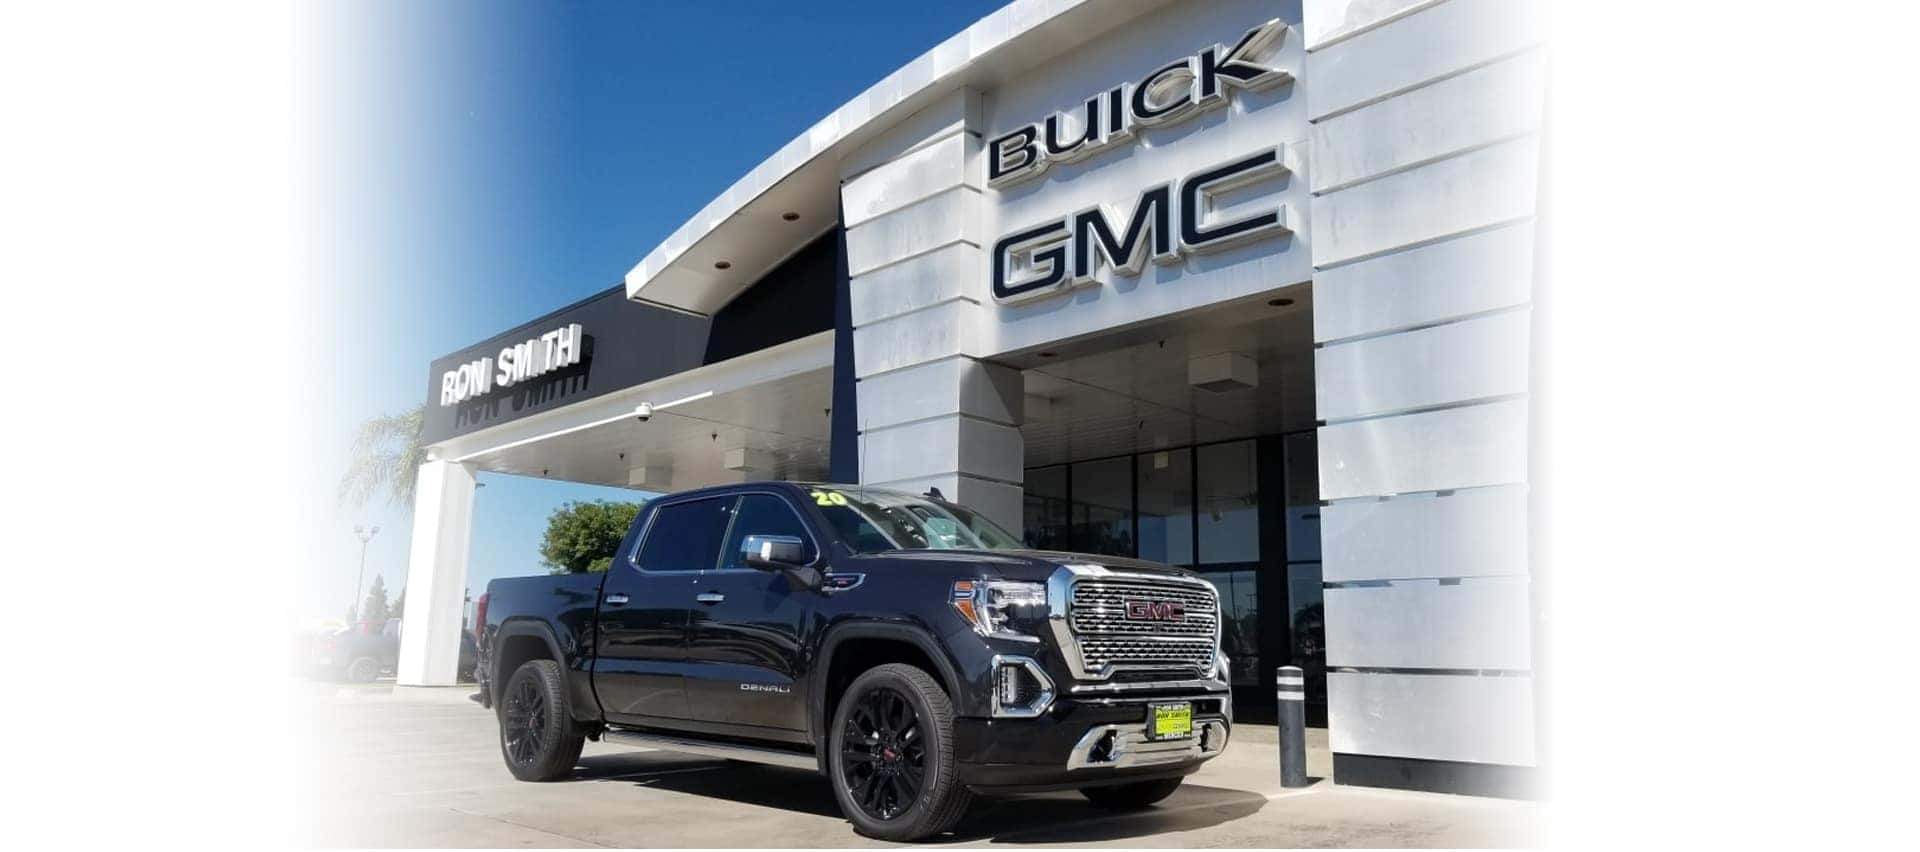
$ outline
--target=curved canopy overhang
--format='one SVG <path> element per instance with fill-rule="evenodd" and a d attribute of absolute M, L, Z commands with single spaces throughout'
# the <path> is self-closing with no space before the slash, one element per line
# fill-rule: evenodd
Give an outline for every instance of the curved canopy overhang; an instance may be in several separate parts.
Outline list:
<path fill-rule="evenodd" d="M 1062 52 L 1075 49 L 1103 33 L 1171 0 L 1015 0 L 892 73 L 808 129 L 728 188 L 660 244 L 625 276 L 627 298 L 709 317 L 774 266 L 833 226 L 837 219 L 842 156 L 943 97 L 965 88 L 988 89 Z"/>

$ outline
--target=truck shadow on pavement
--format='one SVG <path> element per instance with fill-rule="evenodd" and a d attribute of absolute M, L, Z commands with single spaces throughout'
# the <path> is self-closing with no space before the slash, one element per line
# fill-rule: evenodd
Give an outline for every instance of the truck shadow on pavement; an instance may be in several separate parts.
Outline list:
<path fill-rule="evenodd" d="M 1081 844 L 1204 829 L 1252 816 L 1269 802 L 1266 796 L 1249 791 L 1198 785 L 1189 780 L 1177 793 L 1155 806 L 1131 813 L 1099 809 L 1073 791 L 979 800 L 951 833 L 925 842 L 938 843 L 972 842 Z M 844 820 L 825 777 L 801 770 L 657 752 L 581 757 L 575 780 L 618 782 Z"/>

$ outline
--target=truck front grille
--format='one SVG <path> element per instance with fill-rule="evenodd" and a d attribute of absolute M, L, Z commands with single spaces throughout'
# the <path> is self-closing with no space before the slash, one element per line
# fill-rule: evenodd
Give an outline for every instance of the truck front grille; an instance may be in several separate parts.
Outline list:
<path fill-rule="evenodd" d="M 1069 608 L 1069 623 L 1078 644 L 1083 668 L 1089 673 L 1109 672 L 1113 669 L 1150 670 L 1189 675 L 1210 673 L 1214 665 L 1219 621 L 1217 596 L 1211 586 L 1129 578 L 1088 578 L 1074 583 Z"/>
<path fill-rule="evenodd" d="M 1072 623 L 1077 634 L 1121 633 L 1166 636 L 1202 636 L 1210 639 L 1215 635 L 1218 621 L 1216 595 L 1211 587 L 1154 583 L 1150 581 L 1082 580 L 1074 586 L 1072 605 Z M 1183 617 L 1176 621 L 1130 618 L 1127 611 L 1129 602 L 1176 602 L 1183 609 Z"/>

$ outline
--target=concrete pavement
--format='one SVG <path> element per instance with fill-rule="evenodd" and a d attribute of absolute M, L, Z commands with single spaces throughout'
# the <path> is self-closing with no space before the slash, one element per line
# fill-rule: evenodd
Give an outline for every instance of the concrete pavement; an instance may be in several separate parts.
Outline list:
<path fill-rule="evenodd" d="M 809 772 L 588 743 L 573 780 L 548 784 L 519 783 L 501 765 L 493 716 L 464 698 L 471 690 L 397 696 L 390 685 L 302 684 L 293 711 L 304 736 L 303 821 L 296 842 L 321 846 L 536 847 L 834 847 L 891 845 L 856 835 L 838 812 L 824 778 Z M 1226 754 L 1210 762 L 1160 806 L 1123 815 L 1097 809 L 1073 792 L 980 801 L 944 843 L 960 845 L 1011 844 L 1148 847 L 1476 847 L 1539 843 L 1542 807 L 1534 803 L 1334 786 L 1329 781 L 1324 729 L 1310 730 L 1308 771 L 1319 780 L 1311 787 L 1285 791 L 1278 783 L 1275 728 L 1249 725 L 1237 728 Z"/>

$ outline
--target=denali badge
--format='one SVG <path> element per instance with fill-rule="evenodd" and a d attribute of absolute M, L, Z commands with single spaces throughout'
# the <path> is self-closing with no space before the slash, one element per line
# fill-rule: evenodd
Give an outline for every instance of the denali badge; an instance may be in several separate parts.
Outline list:
<path fill-rule="evenodd" d="M 770 684 L 744 683 L 739 684 L 741 691 L 784 693 L 790 693 L 790 688 L 782 686 Z"/>
<path fill-rule="evenodd" d="M 1175 622 L 1184 620 L 1184 606 L 1178 601 L 1125 600 L 1126 618 L 1130 620 Z"/>

